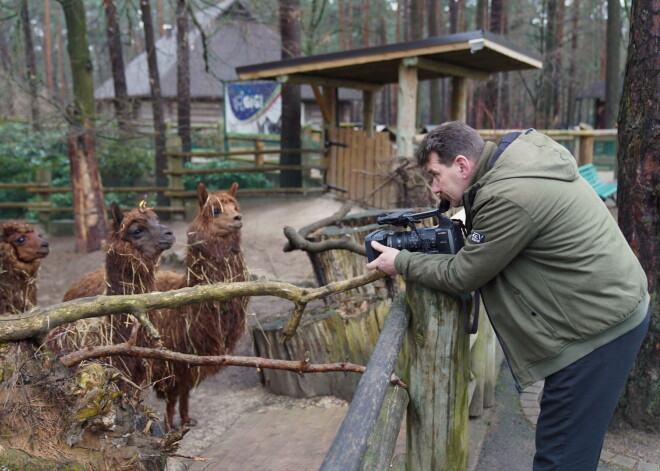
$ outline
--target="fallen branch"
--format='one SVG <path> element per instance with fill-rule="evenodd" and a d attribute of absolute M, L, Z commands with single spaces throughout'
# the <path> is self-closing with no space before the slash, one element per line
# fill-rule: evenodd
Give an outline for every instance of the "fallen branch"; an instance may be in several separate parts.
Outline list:
<path fill-rule="evenodd" d="M 366 250 L 364 246 L 355 242 L 347 237 L 340 239 L 329 239 L 324 241 L 316 242 L 310 241 L 301 236 L 299 232 L 289 226 L 285 226 L 283 230 L 285 236 L 290 243 L 286 246 L 291 248 L 289 251 L 296 249 L 308 252 L 315 253 L 338 249 L 347 250 L 361 255 L 366 256 Z"/>
<path fill-rule="evenodd" d="M 303 241 L 308 234 L 321 228 L 336 223 L 345 217 L 349 213 L 352 208 L 353 204 L 352 202 L 345 202 L 337 212 L 330 216 L 312 223 L 300 229 L 297 234 Z M 299 248 L 294 245 L 289 237 L 286 237 L 290 240 L 285 245 L 283 249 L 284 252 L 289 252 Z M 287 226 L 285 229 L 285 236 L 287 228 L 293 230 Z"/>
<path fill-rule="evenodd" d="M 135 313 L 165 308 L 175 308 L 190 304 L 213 301 L 223 301 L 242 296 L 275 296 L 290 300 L 297 306 L 304 306 L 295 314 L 301 316 L 305 305 L 311 301 L 324 298 L 328 296 L 362 286 L 385 277 L 381 272 L 375 271 L 364 275 L 333 283 L 317 288 L 302 288 L 288 283 L 263 281 L 207 284 L 164 292 L 157 292 L 135 295 L 100 296 L 78 299 L 45 307 L 37 307 L 22 314 L 0 317 L 0 342 L 16 341 L 30 338 L 41 337 L 55 327 L 82 319 L 124 313 Z"/>
<path fill-rule="evenodd" d="M 200 356 L 175 352 L 170 350 L 139 347 L 124 343 L 115 345 L 90 347 L 62 356 L 59 360 L 68 367 L 74 366 L 85 360 L 114 356 L 129 356 L 187 363 L 192 366 L 235 366 L 293 371 L 300 374 L 309 373 L 340 372 L 352 372 L 362 374 L 367 370 L 365 366 L 354 364 L 347 361 L 325 364 L 313 364 L 308 354 L 301 361 L 281 360 L 258 357 L 232 356 L 228 355 L 214 356 Z M 391 382 L 407 389 L 407 385 L 394 375 L 392 375 Z"/>

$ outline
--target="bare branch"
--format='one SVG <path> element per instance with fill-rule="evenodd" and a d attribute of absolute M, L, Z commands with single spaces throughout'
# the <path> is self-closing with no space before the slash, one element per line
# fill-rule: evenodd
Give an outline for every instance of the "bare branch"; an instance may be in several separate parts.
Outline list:
<path fill-rule="evenodd" d="M 221 301 L 243 296 L 275 296 L 289 300 L 297 304 L 302 304 L 365 285 L 384 277 L 383 273 L 376 271 L 370 273 L 317 288 L 302 288 L 288 283 L 263 281 L 207 284 L 176 290 L 135 295 L 99 296 L 74 300 L 45 307 L 38 307 L 19 315 L 5 316 L 0 317 L 0 342 L 15 341 L 42 336 L 55 327 L 82 319 L 124 313 L 135 313 L 141 310 L 146 311 L 164 308 L 175 308 L 200 302 Z"/>
<path fill-rule="evenodd" d="M 109 346 L 89 347 L 85 349 L 62 356 L 60 360 L 64 365 L 71 367 L 83 361 L 98 358 L 113 356 L 131 356 L 186 363 L 193 366 L 235 366 L 283 370 L 296 372 L 301 374 L 308 373 L 339 372 L 352 372 L 363 374 L 367 367 L 361 365 L 353 364 L 348 361 L 324 364 L 314 364 L 308 355 L 300 361 L 269 359 L 267 358 L 223 355 L 219 356 L 200 356 L 175 352 L 164 349 L 159 349 L 139 347 L 125 343 Z M 394 375 L 392 375 L 391 382 L 407 389 L 407 385 Z"/>
<path fill-rule="evenodd" d="M 326 218 L 317 221 L 301 228 L 297 233 L 296 240 L 305 240 L 304 238 L 310 233 L 327 226 L 336 223 L 342 219 L 349 213 L 352 208 L 353 204 L 352 202 L 345 202 L 342 206 L 336 213 Z M 283 251 L 287 253 L 296 249 L 301 249 L 301 247 L 293 245 L 293 241 L 287 234 L 287 228 L 290 232 L 295 230 L 287 226 L 284 230 L 289 242 L 284 246 Z"/>
<path fill-rule="evenodd" d="M 289 242 L 285 247 L 283 251 L 291 251 L 295 249 L 302 250 L 307 252 L 316 253 L 338 249 L 347 250 L 361 255 L 366 256 L 366 251 L 364 247 L 347 237 L 340 239 L 328 239 L 324 241 L 317 242 L 313 242 L 303 238 L 299 233 L 289 226 L 285 226 L 283 231 Z"/>

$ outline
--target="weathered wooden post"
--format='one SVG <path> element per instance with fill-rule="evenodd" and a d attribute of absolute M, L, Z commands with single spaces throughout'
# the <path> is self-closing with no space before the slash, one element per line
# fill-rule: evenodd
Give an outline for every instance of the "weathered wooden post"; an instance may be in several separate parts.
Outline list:
<path fill-rule="evenodd" d="M 472 346 L 470 352 L 471 371 L 474 376 L 475 386 L 474 392 L 471 396 L 469 407 L 469 417 L 477 417 L 483 414 L 483 409 L 490 407 L 494 404 L 494 389 L 497 375 L 496 354 L 496 338 L 492 327 L 485 313 L 485 309 L 483 304 L 479 306 L 481 312 L 478 331 L 475 338 L 471 337 Z"/>
<path fill-rule="evenodd" d="M 168 149 L 167 162 L 168 170 L 177 172 L 183 170 L 183 158 L 169 154 L 174 149 L 180 148 L 180 138 L 177 136 L 172 136 L 167 138 L 167 151 Z M 169 187 L 169 191 L 180 193 L 184 191 L 183 176 L 182 174 L 169 173 L 168 177 Z M 184 209 L 184 200 L 180 197 L 170 197 L 170 207 Z M 172 219 L 178 219 L 182 217 L 183 211 L 178 212 L 173 212 Z"/>
<path fill-rule="evenodd" d="M 39 185 L 43 187 L 50 187 L 52 182 L 51 169 L 39 168 L 37 170 L 36 180 Z M 51 221 L 52 221 L 51 212 L 40 209 L 36 209 L 39 211 L 38 216 L 38 220 L 42 227 L 48 234 L 52 234 L 52 230 Z M 51 199 L 51 193 L 45 192 L 39 192 L 37 195 L 37 200 L 45 205 L 48 204 L 48 210 L 52 206 Z"/>
<path fill-rule="evenodd" d="M 469 339 L 463 328 L 462 317 L 458 302 L 451 296 L 408 282 L 405 295 L 412 314 L 407 336 L 407 349 L 409 357 L 409 373 L 405 379 L 408 383 L 410 400 L 408 407 L 407 424 L 407 471 L 438 471 L 447 470 L 458 471 L 466 469 L 468 458 L 468 394 L 469 372 Z"/>

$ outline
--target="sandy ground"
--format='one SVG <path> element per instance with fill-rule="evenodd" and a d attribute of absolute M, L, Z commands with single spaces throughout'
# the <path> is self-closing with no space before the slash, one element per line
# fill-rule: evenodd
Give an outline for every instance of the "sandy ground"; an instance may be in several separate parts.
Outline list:
<path fill-rule="evenodd" d="M 301 284 L 314 282 L 311 265 L 306 255 L 300 251 L 285 253 L 282 249 L 286 241 L 282 231 L 283 226 L 290 226 L 296 229 L 335 213 L 343 203 L 329 196 L 316 197 L 291 197 L 241 198 L 244 217 L 243 246 L 248 266 L 253 277 Z M 343 401 L 332 397 L 297 399 L 269 394 L 261 385 L 258 373 L 255 369 L 229 367 L 202 383 L 191 395 L 191 415 L 199 422 L 184 438 L 181 444 L 180 454 L 198 457 L 210 446 L 244 413 L 279 408 L 336 407 L 346 405 Z M 58 303 L 66 289 L 81 276 L 102 266 L 102 253 L 75 254 L 73 237 L 49 238 L 52 252 L 43 262 L 38 285 L 40 306 Z M 606 449 L 633 456 L 655 463 L 660 463 L 660 449 L 657 436 L 626 430 L 607 434 Z M 268 315 L 288 312 L 293 306 L 289 301 L 271 297 L 252 298 L 250 306 L 249 325 L 254 325 L 261 318 Z M 172 251 L 183 254 L 187 221 L 164 222 L 172 228 L 178 239 Z M 249 335 L 245 335 L 236 354 L 253 355 L 252 343 Z M 169 470 L 184 471 L 189 459 L 171 460 Z M 148 402 L 158 414 L 164 413 L 164 404 L 150 395 Z M 181 267 L 169 261 L 175 258 L 165 252 L 163 268 L 181 271 Z"/>

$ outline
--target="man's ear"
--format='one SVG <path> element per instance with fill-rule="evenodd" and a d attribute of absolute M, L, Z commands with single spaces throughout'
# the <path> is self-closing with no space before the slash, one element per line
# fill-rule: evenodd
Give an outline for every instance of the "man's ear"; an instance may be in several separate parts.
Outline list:
<path fill-rule="evenodd" d="M 473 166 L 472 162 L 468 158 L 463 155 L 459 154 L 455 159 L 454 164 L 458 166 L 459 173 L 463 178 L 467 179 L 470 177 Z"/>

